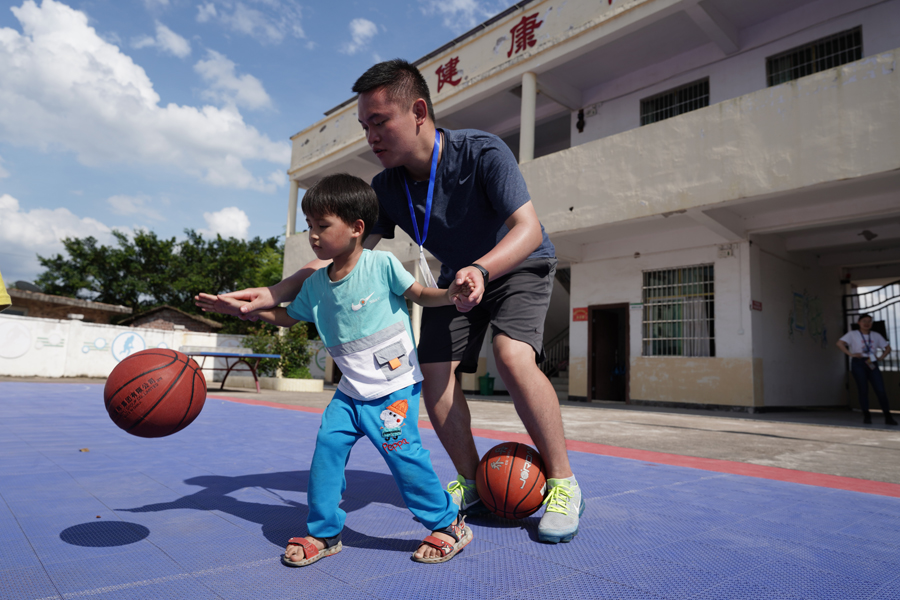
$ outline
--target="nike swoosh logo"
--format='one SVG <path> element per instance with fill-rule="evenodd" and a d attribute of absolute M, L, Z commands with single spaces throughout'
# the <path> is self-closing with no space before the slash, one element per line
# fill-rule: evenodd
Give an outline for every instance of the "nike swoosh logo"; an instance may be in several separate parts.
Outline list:
<path fill-rule="evenodd" d="M 358 311 L 363 308 L 363 307 L 368 301 L 374 293 L 371 293 L 369 296 L 364 299 L 361 300 L 359 304 L 351 304 L 351 307 L 353 311 Z"/>
<path fill-rule="evenodd" d="M 466 176 L 467 177 L 461 178 L 460 178 L 458 183 L 461 185 L 465 183 L 471 176 L 471 173 Z"/>

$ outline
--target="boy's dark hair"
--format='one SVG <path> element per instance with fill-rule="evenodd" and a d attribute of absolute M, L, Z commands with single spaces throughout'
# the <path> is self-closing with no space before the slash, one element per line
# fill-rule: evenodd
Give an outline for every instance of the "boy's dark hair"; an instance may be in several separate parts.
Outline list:
<path fill-rule="evenodd" d="M 384 87 L 390 100 L 405 103 L 410 106 L 419 98 L 425 99 L 428 115 L 435 123 L 434 111 L 427 82 L 416 67 L 407 61 L 400 59 L 395 59 L 379 63 L 369 68 L 353 85 L 352 92 L 362 94 Z"/>
<path fill-rule="evenodd" d="M 377 220 L 379 212 L 378 199 L 372 187 L 360 178 L 344 173 L 325 176 L 307 190 L 301 201 L 301 211 L 308 217 L 312 218 L 333 215 L 350 226 L 358 219 L 363 220 L 365 227 L 362 239 L 365 240 Z"/>
<path fill-rule="evenodd" d="M 865 313 L 858 315 L 857 323 L 861 321 L 861 320 L 865 318 L 869 318 L 871 319 L 873 318 L 871 314 Z"/>

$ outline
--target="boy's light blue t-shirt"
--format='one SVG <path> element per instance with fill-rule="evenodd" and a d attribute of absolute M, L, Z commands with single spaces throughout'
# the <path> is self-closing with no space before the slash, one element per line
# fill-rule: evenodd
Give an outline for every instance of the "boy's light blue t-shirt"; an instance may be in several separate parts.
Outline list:
<path fill-rule="evenodd" d="M 414 340 L 404 292 L 415 282 L 414 278 L 390 252 L 364 250 L 353 271 L 339 281 L 333 282 L 328 277 L 327 269 L 320 269 L 307 279 L 297 297 L 287 308 L 287 313 L 294 319 L 314 322 L 327 348 L 368 337 L 397 323 L 403 323 L 410 338 Z"/>

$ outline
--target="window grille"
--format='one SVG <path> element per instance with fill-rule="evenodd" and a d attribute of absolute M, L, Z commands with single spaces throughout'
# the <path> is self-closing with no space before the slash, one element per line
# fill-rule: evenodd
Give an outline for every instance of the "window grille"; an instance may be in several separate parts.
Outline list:
<path fill-rule="evenodd" d="M 665 356 L 710 357 L 715 356 L 714 313 L 714 266 L 710 264 L 679 268 L 643 272 L 643 323 L 642 332 L 644 356 Z"/>
<path fill-rule="evenodd" d="M 802 77 L 858 60 L 862 59 L 862 32 L 860 26 L 809 43 L 768 58 L 767 63 L 767 77 L 769 86 L 773 86 Z"/>
<path fill-rule="evenodd" d="M 641 100 L 641 126 L 650 124 L 701 108 L 709 106 L 709 78 L 693 82 L 666 92 Z"/>

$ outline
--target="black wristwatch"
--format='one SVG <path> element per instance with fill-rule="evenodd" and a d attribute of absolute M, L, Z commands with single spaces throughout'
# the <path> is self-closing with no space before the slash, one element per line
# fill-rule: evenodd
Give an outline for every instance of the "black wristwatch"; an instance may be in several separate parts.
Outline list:
<path fill-rule="evenodd" d="M 480 265 L 476 263 L 472 263 L 470 266 L 475 268 L 479 270 L 482 274 L 485 286 L 486 286 L 489 280 L 489 273 L 487 269 Z"/>

